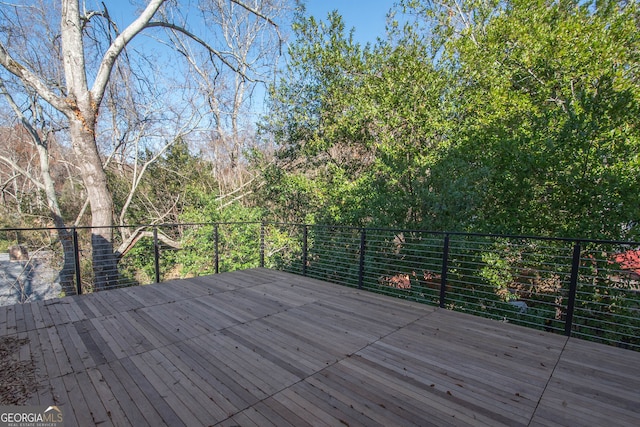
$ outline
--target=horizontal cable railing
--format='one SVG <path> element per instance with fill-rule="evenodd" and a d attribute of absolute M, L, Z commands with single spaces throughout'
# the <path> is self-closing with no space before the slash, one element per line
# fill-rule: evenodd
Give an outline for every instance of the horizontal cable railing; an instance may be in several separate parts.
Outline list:
<path fill-rule="evenodd" d="M 533 237 L 432 232 L 417 230 L 399 230 L 299 225 L 300 231 L 290 231 L 291 237 L 303 240 L 290 254 L 289 261 L 279 263 L 284 270 L 345 285 L 530 327 L 640 350 L 640 242 L 614 242 Z"/>
<path fill-rule="evenodd" d="M 374 292 L 553 332 L 640 350 L 640 243 L 493 235 L 277 223 L 235 222 L 210 224 L 168 224 L 113 227 L 111 239 L 105 239 L 104 228 L 98 233 L 89 227 L 0 230 L 0 244 L 15 253 L 10 256 L 19 259 L 0 263 L 0 304 L 27 302 L 47 297 L 70 295 L 264 266 Z"/>

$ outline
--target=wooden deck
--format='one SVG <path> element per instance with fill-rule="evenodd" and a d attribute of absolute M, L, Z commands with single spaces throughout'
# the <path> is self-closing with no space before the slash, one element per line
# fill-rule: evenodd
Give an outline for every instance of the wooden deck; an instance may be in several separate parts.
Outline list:
<path fill-rule="evenodd" d="M 38 387 L 26 404 L 60 406 L 67 425 L 271 426 L 514 425 L 617 425 L 640 426 L 640 353 L 582 341 L 360 291 L 294 275 L 263 269 L 257 269 L 0 308 L 0 337 L 22 338 L 22 347 L 13 357 L 36 364 Z"/>

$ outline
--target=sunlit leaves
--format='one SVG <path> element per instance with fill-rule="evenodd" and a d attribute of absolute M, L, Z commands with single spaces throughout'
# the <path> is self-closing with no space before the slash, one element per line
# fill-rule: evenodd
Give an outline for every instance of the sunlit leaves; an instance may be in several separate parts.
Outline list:
<path fill-rule="evenodd" d="M 315 219 L 353 224 L 407 225 L 427 228 L 617 238 L 634 229 L 626 226 L 640 218 L 636 197 L 640 186 L 638 170 L 640 86 L 638 82 L 638 7 L 636 3 L 604 4 L 570 1 L 403 1 L 392 19 L 403 19 L 405 25 L 392 25 L 388 41 L 364 48 L 354 44 L 335 13 L 325 22 L 302 18 L 297 24 L 298 37 L 292 48 L 292 67 L 277 88 L 270 124 L 289 168 L 278 175 L 277 185 L 297 189 L 295 200 L 304 200 Z M 302 188 L 283 183 L 306 182 Z"/>

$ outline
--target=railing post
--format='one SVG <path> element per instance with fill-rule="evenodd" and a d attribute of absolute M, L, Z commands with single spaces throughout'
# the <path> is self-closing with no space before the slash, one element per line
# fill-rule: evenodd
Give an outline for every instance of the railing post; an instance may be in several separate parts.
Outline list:
<path fill-rule="evenodd" d="M 72 227 L 72 235 L 74 254 L 75 273 L 76 279 L 76 291 L 77 295 L 81 295 L 82 293 L 81 270 L 79 254 L 79 248 L 77 231 L 76 227 Z"/>
<path fill-rule="evenodd" d="M 159 256 L 160 248 L 159 250 L 158 232 L 157 227 L 153 227 L 154 249 L 154 257 L 155 279 L 155 283 L 159 283 L 160 281 L 160 275 Z"/>
<path fill-rule="evenodd" d="M 305 223 L 305 225 L 303 225 L 303 231 L 302 254 L 302 275 L 305 276 L 307 275 L 308 250 L 308 227 Z"/>
<path fill-rule="evenodd" d="M 265 225 L 264 220 L 262 223 L 261 221 L 260 236 L 260 267 L 264 269 L 265 263 Z"/>
<path fill-rule="evenodd" d="M 359 265 L 358 284 L 358 288 L 361 289 L 363 288 L 364 274 L 365 254 L 366 246 L 366 229 L 363 227 L 360 234 L 360 248 Z"/>
<path fill-rule="evenodd" d="M 568 300 L 567 305 L 567 310 L 565 320 L 565 335 L 570 337 L 573 324 L 573 319 L 577 289 L 578 276 L 580 264 L 580 260 L 581 248 L 580 241 L 577 241 L 574 246 L 573 250 L 572 267 L 570 279 Z"/>
<path fill-rule="evenodd" d="M 216 222 L 216 224 L 214 224 L 214 264 L 215 274 L 219 274 L 219 226 Z"/>
<path fill-rule="evenodd" d="M 439 305 L 441 308 L 445 308 L 446 298 L 447 273 L 448 271 L 448 258 L 449 254 L 450 238 L 449 234 L 446 234 L 444 239 L 443 248 L 442 268 L 441 273 L 441 281 L 439 301 Z"/>

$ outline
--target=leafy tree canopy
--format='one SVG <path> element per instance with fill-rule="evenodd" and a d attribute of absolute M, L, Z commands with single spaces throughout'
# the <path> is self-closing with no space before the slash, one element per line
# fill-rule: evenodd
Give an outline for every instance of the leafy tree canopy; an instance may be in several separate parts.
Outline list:
<path fill-rule="evenodd" d="M 388 40 L 366 48 L 355 43 L 336 12 L 323 21 L 298 15 L 288 72 L 272 90 L 272 112 L 262 125 L 280 145 L 276 162 L 265 171 L 264 202 L 279 218 L 341 223 L 509 233 L 618 238 L 637 236 L 634 225 L 640 216 L 636 199 L 640 188 L 638 111 L 640 88 L 638 82 L 639 14 L 636 2 L 520 1 L 442 1 L 403 1 L 390 20 Z"/>

